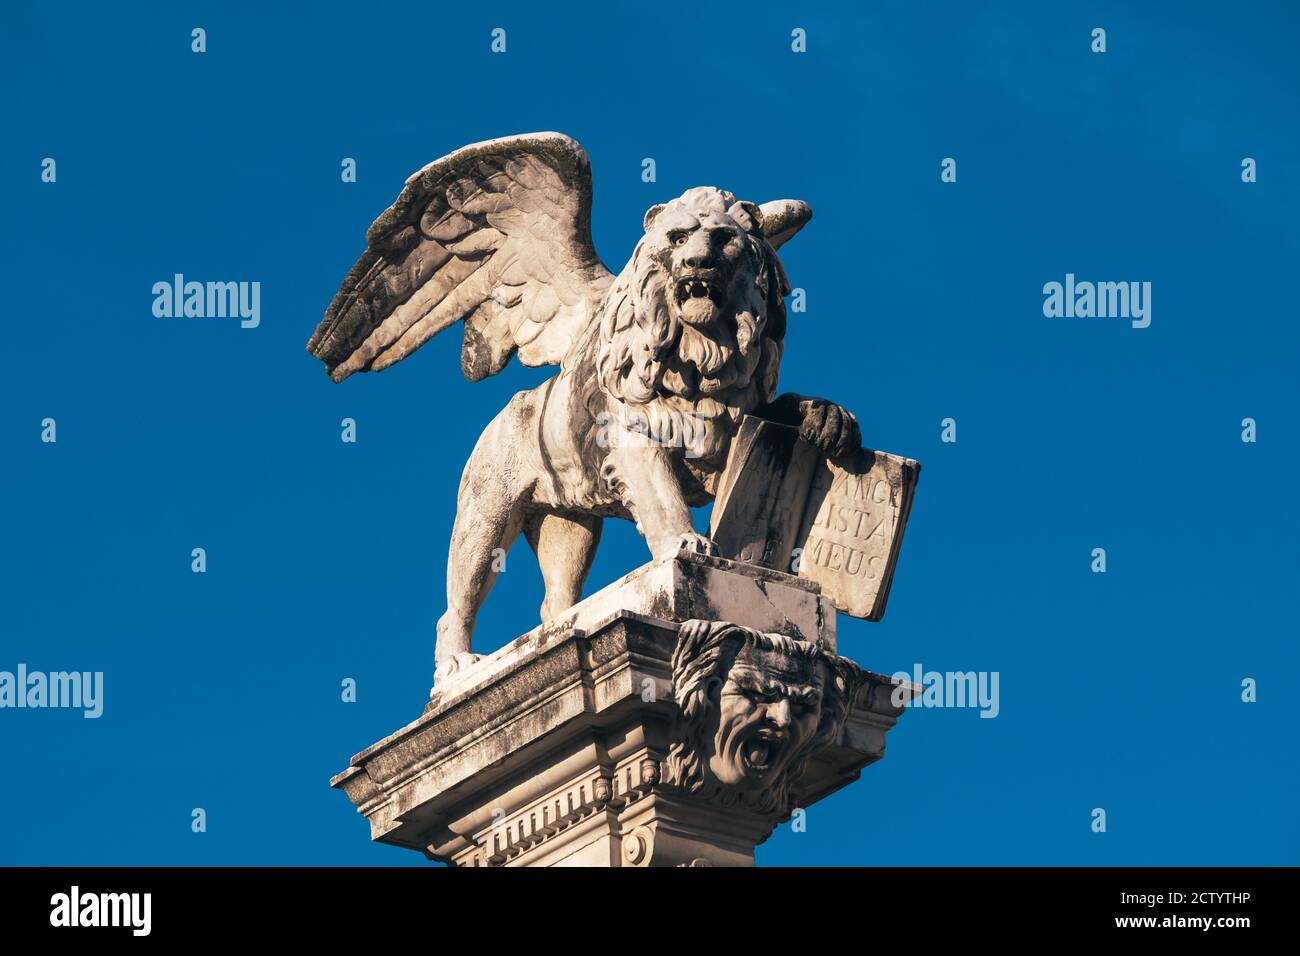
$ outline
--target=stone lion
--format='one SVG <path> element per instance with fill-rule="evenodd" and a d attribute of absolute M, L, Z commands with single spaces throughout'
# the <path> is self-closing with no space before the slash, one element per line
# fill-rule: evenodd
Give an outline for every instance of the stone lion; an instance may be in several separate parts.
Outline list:
<path fill-rule="evenodd" d="M 790 287 L 776 250 L 811 218 L 807 203 L 784 200 L 757 206 L 718 188 L 699 187 L 645 213 L 643 237 L 618 277 L 601 265 L 590 236 L 591 180 L 588 156 L 576 142 L 562 134 L 538 132 L 466 146 L 420 170 L 367 232 L 367 249 L 345 280 L 307 346 L 337 383 L 357 371 L 380 371 L 408 355 L 441 330 L 463 320 L 462 371 L 471 382 L 499 372 L 515 353 L 525 365 L 559 364 L 560 372 L 542 385 L 517 394 L 481 434 L 462 475 L 448 561 L 447 610 L 437 624 L 435 683 L 444 686 L 478 658 L 470 650 L 474 620 L 503 556 L 522 531 L 537 555 L 546 589 L 540 616 L 547 622 L 578 601 L 606 516 L 633 519 L 656 559 L 687 549 L 713 554 L 713 544 L 694 530 L 690 508 L 711 501 L 741 416 L 751 413 L 800 428 L 801 436 L 834 457 L 858 451 L 861 439 L 855 416 L 831 402 L 794 394 L 776 395 Z"/>

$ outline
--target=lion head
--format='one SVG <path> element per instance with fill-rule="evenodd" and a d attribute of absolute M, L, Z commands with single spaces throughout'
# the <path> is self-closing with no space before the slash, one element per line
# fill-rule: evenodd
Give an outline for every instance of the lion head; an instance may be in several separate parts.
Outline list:
<path fill-rule="evenodd" d="M 737 201 L 733 194 L 713 187 L 697 187 L 666 204 L 653 206 L 644 217 L 645 234 L 607 297 L 597 357 L 597 375 L 600 388 L 647 419 L 689 411 L 708 420 L 727 418 L 733 424 L 745 413 L 774 397 L 785 329 L 784 297 L 790 289 L 775 251 L 763 233 L 761 211 L 752 203 Z"/>

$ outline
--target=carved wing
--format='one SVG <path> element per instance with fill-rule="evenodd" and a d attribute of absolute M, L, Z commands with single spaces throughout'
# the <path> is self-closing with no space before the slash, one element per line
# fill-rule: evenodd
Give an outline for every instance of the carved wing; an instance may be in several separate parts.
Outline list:
<path fill-rule="evenodd" d="M 379 371 L 404 358 L 441 330 L 461 319 L 465 320 L 461 370 L 473 382 L 500 371 L 516 351 L 525 365 L 558 364 L 592 317 L 612 277 L 596 255 L 590 236 L 592 189 L 588 156 L 577 142 L 559 133 L 534 133 L 469 145 L 433 162 L 411 177 L 392 206 L 378 217 L 367 232 L 367 250 L 351 270 L 307 345 L 308 352 L 322 360 L 336 383 L 356 371 Z"/>

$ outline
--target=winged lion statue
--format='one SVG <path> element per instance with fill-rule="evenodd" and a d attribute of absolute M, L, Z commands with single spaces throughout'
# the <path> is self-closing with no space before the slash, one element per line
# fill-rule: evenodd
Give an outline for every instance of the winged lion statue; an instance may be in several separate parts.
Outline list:
<path fill-rule="evenodd" d="M 437 624 L 435 689 L 456 683 L 477 659 L 470 648 L 476 614 L 496 578 L 495 561 L 523 533 L 537 556 L 545 586 L 541 620 L 550 621 L 579 600 L 607 516 L 633 520 L 656 559 L 687 549 L 714 554 L 714 545 L 694 528 L 690 509 L 712 501 L 739 420 L 748 413 L 800 428 L 800 436 L 835 458 L 860 448 L 859 426 L 853 414 L 826 400 L 776 391 L 787 321 L 784 299 L 792 291 L 776 251 L 809 221 L 812 209 L 802 201 L 745 202 L 721 188 L 697 187 L 645 213 L 643 234 L 621 274 L 613 275 L 598 258 L 591 239 L 592 183 L 588 155 L 576 141 L 559 133 L 533 133 L 465 146 L 419 170 L 367 231 L 367 249 L 345 279 L 307 345 L 337 383 L 358 371 L 383 371 L 456 322 L 463 323 L 462 372 L 472 382 L 500 372 L 514 354 L 527 366 L 559 365 L 559 372 L 536 388 L 518 393 L 483 431 L 462 473 L 447 569 L 447 608 Z"/>

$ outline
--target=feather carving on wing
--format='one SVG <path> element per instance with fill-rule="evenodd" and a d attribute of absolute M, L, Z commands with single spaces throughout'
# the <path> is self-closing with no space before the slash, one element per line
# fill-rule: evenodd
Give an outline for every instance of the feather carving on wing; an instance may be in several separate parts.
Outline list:
<path fill-rule="evenodd" d="M 324 362 L 336 383 L 356 371 L 379 371 L 407 356 L 435 334 L 463 319 L 462 371 L 471 382 L 499 372 L 516 352 L 525 365 L 559 364 L 596 314 L 613 277 L 595 254 L 590 233 L 592 193 L 589 159 L 579 143 L 559 133 L 537 133 L 498 139 L 464 147 L 432 163 L 411 177 L 393 205 L 378 217 L 367 233 L 367 250 L 347 276 L 306 348 Z"/>

